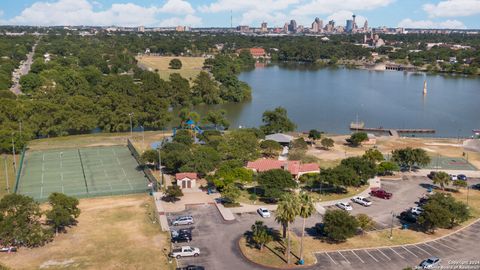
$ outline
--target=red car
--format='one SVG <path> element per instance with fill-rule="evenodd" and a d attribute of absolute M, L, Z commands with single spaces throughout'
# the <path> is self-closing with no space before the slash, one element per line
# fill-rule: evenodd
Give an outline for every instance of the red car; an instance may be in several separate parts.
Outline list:
<path fill-rule="evenodd" d="M 389 199 L 391 198 L 393 194 L 382 189 L 375 189 L 370 192 L 370 195 L 373 196 L 384 199 Z"/>

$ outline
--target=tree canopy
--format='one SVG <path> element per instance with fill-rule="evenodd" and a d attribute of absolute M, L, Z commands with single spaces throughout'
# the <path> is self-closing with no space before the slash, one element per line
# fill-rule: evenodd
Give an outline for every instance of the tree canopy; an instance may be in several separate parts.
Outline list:
<path fill-rule="evenodd" d="M 297 127 L 288 117 L 286 109 L 282 107 L 278 107 L 273 110 L 268 110 L 263 113 L 262 121 L 265 124 L 260 127 L 262 131 L 266 134 L 280 133 L 285 132 L 292 131 Z"/>

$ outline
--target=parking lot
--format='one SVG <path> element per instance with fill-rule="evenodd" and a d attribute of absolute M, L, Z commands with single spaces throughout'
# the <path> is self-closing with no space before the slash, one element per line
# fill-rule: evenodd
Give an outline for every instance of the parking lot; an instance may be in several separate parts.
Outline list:
<path fill-rule="evenodd" d="M 420 264 L 424 259 L 434 256 L 442 259 L 441 266 L 448 266 L 450 260 L 480 260 L 478 244 L 480 231 L 480 221 L 471 226 L 457 233 L 442 239 L 426 242 L 421 244 L 382 248 L 337 251 L 317 253 L 317 257 L 318 263 L 326 268 L 335 269 L 402 269 L 406 267 L 414 267 Z M 470 269 L 480 269 L 480 264 L 475 268 Z"/>
<path fill-rule="evenodd" d="M 237 245 L 238 240 L 251 226 L 257 220 L 262 220 L 268 226 L 280 230 L 280 226 L 275 220 L 273 212 L 271 218 L 263 218 L 257 213 L 251 213 L 235 214 L 236 220 L 232 222 L 225 222 L 214 205 L 202 205 L 189 207 L 184 211 L 167 216 L 171 220 L 183 215 L 192 215 L 195 221 L 194 225 L 170 227 L 174 229 L 192 227 L 192 241 L 188 243 L 182 243 L 174 244 L 175 247 L 184 246 L 199 247 L 201 256 L 182 258 L 178 259 L 178 266 L 183 267 L 189 265 L 200 265 L 208 269 L 233 269 L 238 270 L 267 269 L 251 263 L 244 259 Z M 325 252 L 317 254 L 318 264 L 306 269 L 401 269 L 405 267 L 418 265 L 422 260 L 432 256 L 437 256 L 447 263 L 449 259 L 453 260 L 466 259 L 480 259 L 478 253 L 478 241 L 480 241 L 480 222 L 458 233 L 443 239 L 421 244 L 386 248 Z M 390 226 L 392 209 L 396 215 L 411 207 L 415 206 L 415 202 L 426 192 L 431 181 L 425 177 L 411 177 L 407 180 L 401 180 L 383 181 L 382 187 L 393 194 L 391 201 L 372 197 L 373 205 L 368 208 L 352 202 L 353 208 L 352 214 L 365 213 L 374 218 L 377 223 L 383 226 Z M 312 235 L 314 232 L 313 227 L 318 223 L 322 222 L 322 216 L 316 212 L 306 223 L 306 233 Z M 302 225 L 302 219 L 298 218 L 290 227 L 297 235 L 301 235 Z M 480 182 L 478 178 L 468 182 L 474 184 Z M 395 225 L 399 224 L 398 219 L 394 218 Z"/>

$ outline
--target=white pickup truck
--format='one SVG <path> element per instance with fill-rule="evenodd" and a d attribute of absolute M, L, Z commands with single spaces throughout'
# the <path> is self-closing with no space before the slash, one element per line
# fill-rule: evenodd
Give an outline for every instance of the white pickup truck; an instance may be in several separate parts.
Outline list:
<path fill-rule="evenodd" d="M 170 254 L 170 256 L 178 259 L 182 257 L 196 256 L 194 257 L 196 257 L 200 255 L 200 249 L 198 248 L 187 246 L 181 246 L 183 247 L 174 248 Z"/>

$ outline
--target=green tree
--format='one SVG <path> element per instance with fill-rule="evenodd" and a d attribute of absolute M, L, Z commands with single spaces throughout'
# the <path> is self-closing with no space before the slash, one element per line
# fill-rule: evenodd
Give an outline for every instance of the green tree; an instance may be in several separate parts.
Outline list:
<path fill-rule="evenodd" d="M 207 104 L 217 104 L 221 102 L 220 89 L 217 82 L 213 80 L 207 72 L 201 71 L 194 80 L 194 84 L 192 88 L 193 96 L 200 97 L 203 102 Z"/>
<path fill-rule="evenodd" d="M 434 184 L 438 185 L 444 190 L 446 185 L 449 185 L 451 182 L 451 177 L 446 172 L 440 171 L 441 172 L 437 172 L 432 180 Z"/>
<path fill-rule="evenodd" d="M 19 246 L 34 247 L 41 246 L 52 239 L 52 235 L 51 230 L 43 227 L 41 223 L 42 212 L 38 203 L 37 203 L 30 197 L 17 194 L 7 194 L 0 201 L 0 238 L 3 246 Z"/>
<path fill-rule="evenodd" d="M 347 142 L 350 143 L 351 146 L 356 147 L 360 146 L 362 142 L 366 141 L 368 140 L 368 136 L 367 133 L 363 132 L 356 132 L 351 135 L 350 138 L 347 139 Z"/>
<path fill-rule="evenodd" d="M 308 138 L 315 142 L 316 141 L 318 140 L 322 137 L 322 133 L 319 131 L 315 129 L 313 129 L 309 131 Z"/>
<path fill-rule="evenodd" d="M 375 149 L 369 149 L 364 153 L 363 158 L 364 158 L 375 163 L 380 162 L 384 160 L 384 156 L 383 155 L 379 150 Z"/>
<path fill-rule="evenodd" d="M 168 186 L 166 190 L 166 196 L 170 199 L 174 201 L 176 201 L 178 198 L 183 196 L 184 195 L 181 189 L 178 185 L 170 185 L 172 186 Z"/>
<path fill-rule="evenodd" d="M 463 180 L 455 180 L 457 181 L 453 181 L 453 186 L 454 186 L 458 188 L 467 188 L 468 186 L 468 185 L 467 181 Z"/>
<path fill-rule="evenodd" d="M 182 68 L 182 64 L 181 60 L 180 60 L 176 58 L 172 59 L 169 63 L 169 68 L 172 69 L 180 69 Z"/>
<path fill-rule="evenodd" d="M 220 110 L 216 111 L 209 111 L 204 120 L 205 122 L 213 124 L 216 130 L 218 130 L 218 127 L 223 127 L 224 129 L 228 129 L 230 125 L 229 121 L 226 118 L 226 111 L 224 110 Z"/>
<path fill-rule="evenodd" d="M 330 138 L 323 138 L 321 141 L 321 143 L 322 147 L 328 150 L 329 149 L 334 146 L 334 140 Z"/>
<path fill-rule="evenodd" d="M 218 149 L 222 156 L 224 160 L 236 160 L 244 162 L 256 159 L 260 156 L 258 139 L 254 133 L 249 131 L 233 130 L 225 135 L 223 141 L 219 143 Z"/>
<path fill-rule="evenodd" d="M 234 184 L 233 183 L 226 185 L 222 190 L 222 197 L 230 204 L 236 204 L 237 201 L 241 194 L 241 190 Z"/>
<path fill-rule="evenodd" d="M 273 237 L 269 231 L 268 226 L 264 225 L 262 221 L 255 221 L 255 225 L 254 223 L 251 228 L 252 234 L 251 238 L 253 241 L 261 251 L 263 251 L 263 247 L 267 244 L 273 240 Z"/>
<path fill-rule="evenodd" d="M 288 118 L 286 109 L 282 107 L 277 107 L 272 111 L 266 110 L 263 114 L 262 120 L 264 125 L 260 127 L 262 131 L 266 134 L 270 134 L 277 133 L 292 131 L 296 128 L 296 125 Z"/>
<path fill-rule="evenodd" d="M 370 217 L 366 214 L 361 213 L 361 214 L 356 215 L 356 219 L 359 227 L 364 231 L 369 230 L 374 228 L 375 224 L 375 223 L 371 217 Z"/>
<path fill-rule="evenodd" d="M 299 204 L 298 215 L 303 218 L 302 234 L 301 238 L 300 251 L 300 260 L 303 260 L 303 242 L 305 233 L 306 219 L 313 215 L 315 211 L 315 209 L 312 197 L 307 193 L 301 193 L 299 197 Z"/>
<path fill-rule="evenodd" d="M 216 187 L 221 189 L 226 185 L 233 183 L 249 183 L 253 181 L 253 172 L 250 170 L 243 167 L 235 167 L 225 166 L 223 163 L 218 169 L 213 177 L 213 181 Z"/>
<path fill-rule="evenodd" d="M 265 140 L 260 143 L 260 148 L 262 152 L 262 154 L 266 157 L 274 157 L 278 155 L 282 149 L 282 147 L 278 142 L 271 140 Z"/>
<path fill-rule="evenodd" d="M 282 225 L 283 231 L 283 238 L 286 238 L 287 244 L 286 252 L 287 260 L 287 264 L 290 264 L 291 242 L 290 239 L 290 223 L 294 222 L 295 218 L 299 213 L 299 202 L 298 197 L 293 195 L 289 193 L 283 195 L 281 200 L 279 201 L 277 209 L 275 213 L 275 220 Z"/>
<path fill-rule="evenodd" d="M 308 149 L 308 145 L 306 141 L 301 137 L 292 141 L 292 149 L 297 150 L 306 150 Z"/>
<path fill-rule="evenodd" d="M 157 150 L 149 149 L 142 153 L 141 158 L 142 162 L 147 163 L 151 163 L 158 164 L 159 160 L 159 154 Z"/>
<path fill-rule="evenodd" d="M 51 209 L 46 212 L 47 222 L 52 225 L 57 235 L 59 231 L 65 230 L 65 227 L 73 225 L 77 223 L 76 219 L 80 214 L 81 211 L 78 207 L 79 202 L 76 198 L 68 196 L 62 193 L 53 192 L 49 195 L 48 199 Z"/>
<path fill-rule="evenodd" d="M 418 219 L 419 224 L 423 226 L 427 231 L 434 232 L 438 228 L 452 228 L 465 221 L 469 218 L 470 212 L 466 204 L 460 201 L 456 201 L 451 194 L 440 193 L 436 193 L 430 197 L 427 203 L 424 207 L 424 211 L 420 215 Z"/>
<path fill-rule="evenodd" d="M 38 88 L 43 85 L 43 80 L 38 74 L 34 73 L 28 73 L 30 74 L 23 75 L 20 79 L 20 84 L 23 92 L 27 93 L 31 93 Z"/>
<path fill-rule="evenodd" d="M 210 172 L 214 170 L 219 162 L 220 162 L 221 158 L 220 154 L 216 150 L 211 147 L 207 146 L 196 146 L 193 150 L 189 160 L 185 165 L 180 168 L 180 170 L 185 172 L 189 172 L 193 171 L 198 173 L 201 175 L 205 175 Z"/>
<path fill-rule="evenodd" d="M 341 165 L 345 166 L 345 167 L 353 169 L 358 176 L 362 181 L 363 184 L 366 184 L 367 180 L 374 177 L 375 176 L 377 171 L 375 163 L 371 161 L 361 157 L 351 157 L 344 159 L 341 161 Z"/>
<path fill-rule="evenodd" d="M 417 148 L 413 149 L 409 147 L 406 148 L 401 149 L 393 150 L 392 155 L 392 161 L 397 162 L 399 165 L 408 166 L 410 171 L 412 166 L 416 165 L 421 166 L 425 166 L 429 164 L 431 160 L 429 156 L 427 154 L 425 150 Z"/>
<path fill-rule="evenodd" d="M 260 186 L 264 191 L 264 196 L 273 199 L 279 199 L 285 192 L 288 189 L 296 187 L 296 183 L 293 179 L 291 173 L 285 170 L 281 169 L 273 169 L 260 173 L 257 180 Z"/>
<path fill-rule="evenodd" d="M 451 215 L 448 210 L 449 209 L 444 208 L 440 205 L 435 203 L 428 203 L 423 207 L 424 211 L 420 215 L 417 222 L 426 230 L 434 233 L 438 227 L 446 227 L 448 226 Z"/>
<path fill-rule="evenodd" d="M 383 175 L 387 175 L 400 170 L 400 169 L 397 163 L 392 162 L 388 161 L 383 161 L 377 166 L 377 170 L 378 174 Z"/>
<path fill-rule="evenodd" d="M 327 210 L 324 216 L 323 223 L 324 221 L 324 230 L 330 240 L 337 242 L 342 242 L 351 237 L 355 235 L 358 227 L 358 223 L 355 217 L 350 215 L 348 212 L 341 210 Z"/>

